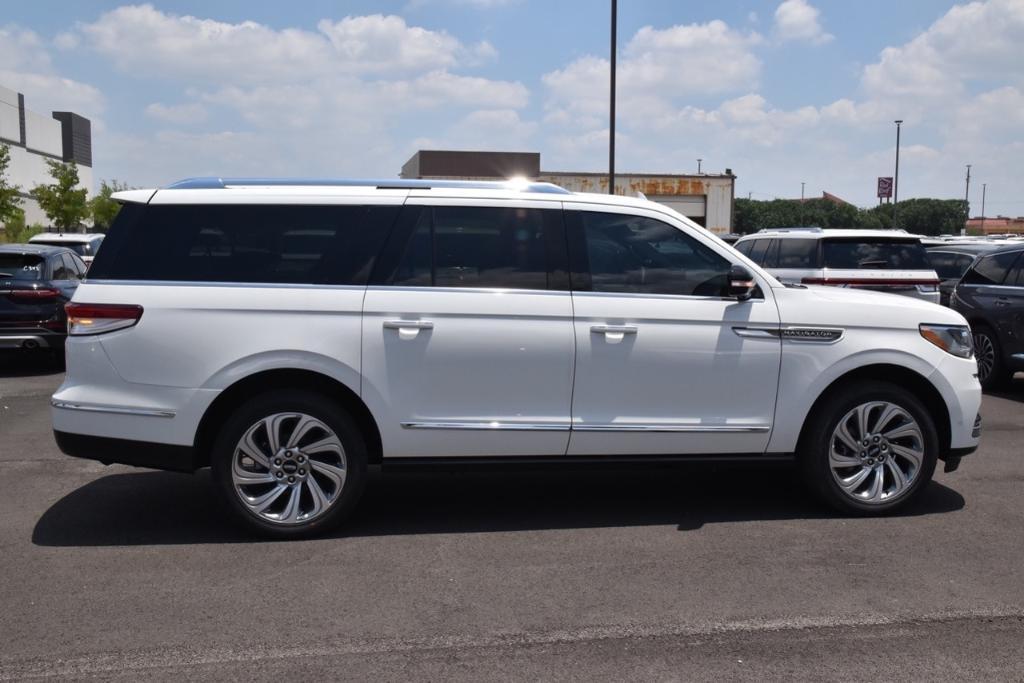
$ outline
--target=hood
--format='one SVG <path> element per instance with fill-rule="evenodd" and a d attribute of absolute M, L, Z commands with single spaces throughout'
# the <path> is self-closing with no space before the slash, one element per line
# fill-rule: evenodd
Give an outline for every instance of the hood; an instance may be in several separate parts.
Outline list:
<path fill-rule="evenodd" d="M 797 325 L 851 327 L 868 327 L 902 329 L 916 329 L 920 323 L 967 325 L 966 320 L 958 313 L 948 308 L 911 297 L 874 291 L 830 286 L 809 285 L 804 288 L 779 288 L 773 289 L 779 307 L 782 324 Z"/>

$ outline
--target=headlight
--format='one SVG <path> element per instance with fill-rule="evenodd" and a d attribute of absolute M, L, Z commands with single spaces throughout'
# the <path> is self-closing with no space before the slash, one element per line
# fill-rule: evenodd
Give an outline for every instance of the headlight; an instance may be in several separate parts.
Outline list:
<path fill-rule="evenodd" d="M 970 358 L 973 354 L 973 346 L 971 333 L 968 326 L 946 325 L 922 324 L 918 326 L 922 337 L 950 354 L 963 358 Z"/>

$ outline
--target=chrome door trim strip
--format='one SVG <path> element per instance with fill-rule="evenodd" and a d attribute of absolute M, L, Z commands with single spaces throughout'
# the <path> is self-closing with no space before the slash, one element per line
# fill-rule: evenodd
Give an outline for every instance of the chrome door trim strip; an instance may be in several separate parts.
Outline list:
<path fill-rule="evenodd" d="M 400 423 L 402 428 L 409 429 L 469 430 L 498 431 L 569 431 L 571 427 L 567 424 L 502 422 L 498 421 L 460 422 L 438 421 L 409 421 Z"/>
<path fill-rule="evenodd" d="M 766 328 L 744 327 L 735 326 L 731 329 L 739 336 L 749 338 L 759 338 L 778 339 L 781 335 L 781 331 L 777 328 Z"/>
<path fill-rule="evenodd" d="M 571 431 L 594 432 L 636 432 L 659 433 L 757 433 L 770 431 L 770 426 L 766 425 L 632 425 L 607 424 L 574 424 Z"/>
<path fill-rule="evenodd" d="M 619 432 L 675 433 L 759 433 L 771 431 L 769 425 L 631 425 L 607 424 L 582 424 L 566 425 L 546 423 L 526 423 L 491 421 L 470 422 L 428 421 L 408 421 L 400 423 L 403 429 L 413 429 L 508 431 L 542 431 Z"/>
<path fill-rule="evenodd" d="M 52 399 L 51 402 L 52 407 L 61 409 L 88 412 L 164 418 L 174 418 L 177 414 L 173 411 L 155 409 L 135 408 L 115 406 L 110 406 L 90 404 L 83 404 Z"/>

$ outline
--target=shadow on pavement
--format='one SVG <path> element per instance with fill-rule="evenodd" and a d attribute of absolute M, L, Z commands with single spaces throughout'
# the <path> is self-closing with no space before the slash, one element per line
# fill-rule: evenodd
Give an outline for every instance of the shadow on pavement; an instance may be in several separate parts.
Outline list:
<path fill-rule="evenodd" d="M 837 516 L 811 499 L 800 485 L 792 468 L 678 466 L 645 470 L 602 470 L 561 468 L 554 471 L 412 472 L 390 473 L 370 485 L 353 518 L 331 535 L 336 537 L 674 525 L 681 531 L 693 531 L 709 523 L 824 518 Z M 251 542 L 256 540 L 229 520 L 206 469 L 195 475 L 155 472 L 116 474 L 100 478 L 70 493 L 46 511 L 35 526 L 32 541 L 44 546 L 99 546 Z M 952 512 L 965 506 L 962 495 L 935 481 L 903 516 Z"/>
<path fill-rule="evenodd" d="M 57 356 L 45 351 L 32 351 L 10 350 L 0 350 L 0 378 L 9 378 L 54 375 L 64 372 L 64 360 L 63 355 Z"/>
<path fill-rule="evenodd" d="M 1005 399 L 1012 400 L 1024 403 L 1024 373 L 1017 373 L 1012 381 L 1005 386 L 996 391 L 988 391 L 985 395 L 990 395 Z"/>

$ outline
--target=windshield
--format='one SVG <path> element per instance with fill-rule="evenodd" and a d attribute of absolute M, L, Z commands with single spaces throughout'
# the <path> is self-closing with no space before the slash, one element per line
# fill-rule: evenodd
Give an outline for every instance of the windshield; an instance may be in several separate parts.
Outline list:
<path fill-rule="evenodd" d="M 13 279 L 33 281 L 42 279 L 44 264 L 43 258 L 35 255 L 7 254 L 0 253 L 0 281 Z"/>
<path fill-rule="evenodd" d="M 931 270 L 924 247 L 918 240 L 874 239 L 850 238 L 852 239 L 824 239 L 824 264 L 826 268 L 846 269 Z"/>

